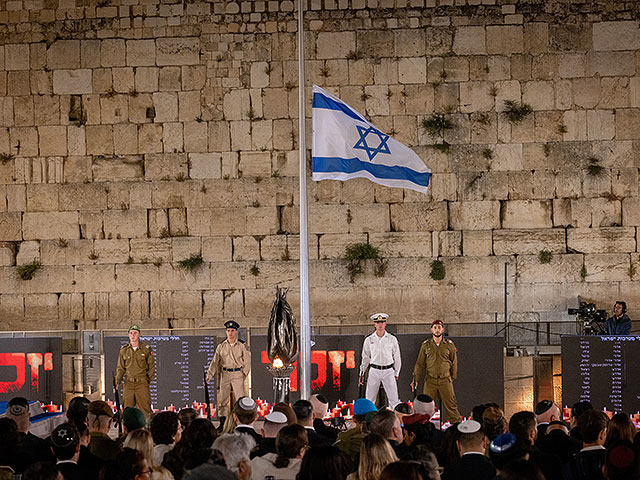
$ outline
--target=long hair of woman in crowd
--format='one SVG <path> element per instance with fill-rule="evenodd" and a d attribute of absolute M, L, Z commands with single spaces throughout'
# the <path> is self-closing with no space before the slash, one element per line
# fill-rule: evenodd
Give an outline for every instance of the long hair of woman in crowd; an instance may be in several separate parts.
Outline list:
<path fill-rule="evenodd" d="M 296 480 L 345 480 L 347 473 L 347 465 L 342 454 L 338 448 L 333 446 L 320 446 L 310 448 L 303 457 L 300 470 L 296 477 Z"/>
<path fill-rule="evenodd" d="M 216 429 L 209 420 L 202 418 L 198 418 L 191 421 L 189 425 L 184 431 L 180 440 L 171 451 L 165 454 L 163 465 L 170 470 L 176 480 L 182 478 L 185 470 L 190 470 L 206 462 L 210 459 L 212 453 L 211 446 L 218 435 Z"/>
<path fill-rule="evenodd" d="M 277 456 L 274 465 L 277 468 L 284 468 L 288 466 L 291 459 L 296 458 L 304 448 L 308 446 L 308 442 L 306 429 L 300 425 L 290 425 L 282 428 L 278 433 L 276 439 L 276 448 Z"/>
<path fill-rule="evenodd" d="M 357 472 L 357 480 L 377 480 L 383 469 L 390 463 L 398 461 L 396 454 L 388 441 L 380 435 L 373 433 L 369 433 L 362 441 L 360 449 L 360 460 Z"/>
<path fill-rule="evenodd" d="M 421 474 L 419 466 L 417 464 L 408 462 L 401 462 L 400 461 L 391 463 L 385 467 L 378 478 L 378 480 L 425 480 Z"/>
<path fill-rule="evenodd" d="M 605 445 L 605 449 L 620 441 L 626 441 L 633 442 L 635 436 L 637 432 L 635 427 L 629 416 L 624 413 L 615 413 L 612 417 L 608 424 Z"/>
<path fill-rule="evenodd" d="M 153 441 L 152 436 L 149 430 L 143 428 L 141 429 L 136 429 L 128 434 L 124 442 L 124 446 L 138 451 L 143 455 L 148 465 L 153 471 L 151 477 L 155 480 L 170 480 L 172 476 L 169 471 L 159 465 L 153 465 Z"/>

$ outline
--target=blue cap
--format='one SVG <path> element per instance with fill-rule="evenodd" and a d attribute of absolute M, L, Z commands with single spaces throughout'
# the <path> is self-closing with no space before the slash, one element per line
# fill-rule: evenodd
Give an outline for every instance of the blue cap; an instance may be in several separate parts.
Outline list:
<path fill-rule="evenodd" d="M 489 448 L 491 452 L 496 453 L 501 453 L 505 452 L 513 447 L 516 443 L 516 436 L 511 433 L 506 433 L 498 436 L 492 440 Z"/>
<path fill-rule="evenodd" d="M 375 404 L 371 401 L 365 398 L 360 398 L 354 401 L 353 407 L 353 411 L 354 415 L 364 415 L 368 413 L 377 411 Z"/>

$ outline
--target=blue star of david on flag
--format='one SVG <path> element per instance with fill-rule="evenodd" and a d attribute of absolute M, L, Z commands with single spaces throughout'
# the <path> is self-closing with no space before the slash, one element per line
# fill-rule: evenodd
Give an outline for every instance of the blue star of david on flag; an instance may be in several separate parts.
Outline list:
<path fill-rule="evenodd" d="M 426 193 L 431 174 L 430 170 L 413 150 L 378 130 L 358 112 L 335 96 L 315 85 L 313 89 L 312 120 L 313 124 L 312 161 L 313 180 L 339 180 L 344 181 L 354 178 L 366 178 L 378 184 L 398 188 L 406 188 Z"/>
<path fill-rule="evenodd" d="M 358 141 L 353 148 L 364 150 L 367 154 L 370 161 L 379 153 L 391 154 L 387 142 L 390 137 L 384 134 L 372 126 L 366 129 L 359 125 L 355 125 L 359 133 L 360 137 Z M 378 137 L 379 142 L 377 147 L 372 147 L 367 144 L 367 137 L 370 133 Z"/>

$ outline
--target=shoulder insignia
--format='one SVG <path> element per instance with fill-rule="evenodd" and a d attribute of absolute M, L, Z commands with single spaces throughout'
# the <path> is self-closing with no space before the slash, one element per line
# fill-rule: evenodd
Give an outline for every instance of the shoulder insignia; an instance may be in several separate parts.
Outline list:
<path fill-rule="evenodd" d="M 123 350 L 129 346 L 131 344 L 126 343 L 128 344 L 125 344 L 121 346 L 121 350 Z"/>
<path fill-rule="evenodd" d="M 240 339 L 237 340 L 242 344 L 245 344 L 245 341 Z"/>

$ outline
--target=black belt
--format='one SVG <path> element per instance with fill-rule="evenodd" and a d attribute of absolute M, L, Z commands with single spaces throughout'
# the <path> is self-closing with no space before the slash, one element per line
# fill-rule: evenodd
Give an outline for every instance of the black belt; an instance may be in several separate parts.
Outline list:
<path fill-rule="evenodd" d="M 242 370 L 241 366 L 240 368 L 224 368 L 223 366 L 222 370 L 225 372 L 235 372 L 240 371 Z"/>
<path fill-rule="evenodd" d="M 393 368 L 393 364 L 391 365 L 382 366 L 371 364 L 370 367 L 376 369 L 380 370 L 384 370 Z"/>
<path fill-rule="evenodd" d="M 126 382 L 146 382 L 149 381 L 145 378 L 126 378 Z"/>

